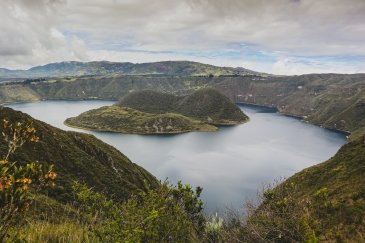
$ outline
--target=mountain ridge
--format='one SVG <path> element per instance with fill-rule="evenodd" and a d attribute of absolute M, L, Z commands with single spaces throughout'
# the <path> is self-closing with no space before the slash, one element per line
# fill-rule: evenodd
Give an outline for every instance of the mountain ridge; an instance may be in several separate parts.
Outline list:
<path fill-rule="evenodd" d="M 43 65 L 33 67 L 26 70 L 13 70 L 4 68 L 0 68 L 0 78 L 32 78 L 47 77 L 70 76 L 96 75 L 117 74 L 135 75 L 158 74 L 183 76 L 216 75 L 250 75 L 259 74 L 261 73 L 240 67 L 222 67 L 190 61 L 166 61 L 142 63 L 121 62 L 99 61 L 84 62 L 74 61 L 67 61 L 63 62 L 50 63 Z"/>

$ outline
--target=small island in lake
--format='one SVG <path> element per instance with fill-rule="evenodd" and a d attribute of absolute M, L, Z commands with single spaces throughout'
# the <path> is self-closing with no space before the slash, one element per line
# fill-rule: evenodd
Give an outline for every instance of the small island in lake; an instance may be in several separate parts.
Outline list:
<path fill-rule="evenodd" d="M 181 133 L 192 131 L 216 131 L 220 125 L 235 125 L 247 122 L 249 118 L 227 97 L 216 90 L 211 88 L 204 88 L 186 96 L 177 96 L 170 94 L 147 90 L 132 92 L 121 99 L 117 104 L 87 111 L 76 117 L 66 119 L 65 124 L 69 126 L 92 130 L 140 134 L 158 134 Z"/>

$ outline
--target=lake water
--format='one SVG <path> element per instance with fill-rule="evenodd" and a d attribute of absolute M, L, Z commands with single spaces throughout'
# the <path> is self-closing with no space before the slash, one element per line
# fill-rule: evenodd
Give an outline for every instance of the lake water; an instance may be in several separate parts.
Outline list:
<path fill-rule="evenodd" d="M 251 118 L 248 123 L 231 127 L 222 127 L 220 131 L 211 133 L 195 132 L 177 135 L 130 135 L 111 133 L 85 131 L 67 127 L 62 123 L 66 118 L 75 116 L 84 111 L 106 105 L 112 105 L 112 101 L 43 101 L 37 103 L 15 104 L 8 106 L 26 113 L 38 119 L 65 130 L 76 130 L 94 134 L 98 138 L 114 146 L 124 153 L 134 162 L 145 168 L 161 180 L 168 178 L 172 183 L 181 180 L 194 186 L 203 186 L 203 192 L 202 197 L 206 204 L 206 212 L 223 211 L 228 207 L 242 208 L 246 200 L 255 198 L 257 193 L 263 186 L 282 178 L 288 177 L 305 168 L 326 160 L 335 154 L 338 149 L 347 141 L 344 135 L 309 124 L 293 118 L 270 112 L 266 109 L 244 106 L 240 108 Z"/>

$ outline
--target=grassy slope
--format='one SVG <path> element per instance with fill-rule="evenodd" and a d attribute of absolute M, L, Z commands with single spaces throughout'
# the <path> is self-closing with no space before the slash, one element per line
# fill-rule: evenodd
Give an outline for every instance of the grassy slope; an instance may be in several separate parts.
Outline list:
<path fill-rule="evenodd" d="M 27 145 L 20 149 L 17 154 L 13 159 L 17 161 L 32 161 L 36 160 L 42 163 L 51 164 L 55 164 L 55 169 L 59 175 L 56 189 L 49 193 L 57 199 L 67 200 L 73 197 L 70 194 L 70 185 L 74 179 L 83 182 L 99 191 L 107 194 L 118 200 L 123 200 L 130 196 L 134 192 L 144 189 L 144 179 L 153 185 L 156 185 L 157 181 L 154 177 L 141 167 L 131 162 L 127 157 L 111 146 L 104 143 L 91 135 L 73 132 L 67 132 L 53 127 L 45 123 L 33 119 L 29 116 L 20 112 L 15 111 L 9 108 L 0 107 L 0 120 L 6 118 L 13 122 L 32 120 L 38 136 L 40 137 L 40 142 L 35 145 Z M 2 154 L 6 149 L 4 142 L 0 139 L 0 153 Z"/>
<path fill-rule="evenodd" d="M 118 105 L 128 107 L 146 112 L 155 113 L 164 113 L 169 112 L 178 113 L 190 117 L 196 118 L 200 120 L 214 124 L 235 124 L 247 121 L 248 117 L 228 98 L 212 88 L 203 88 L 187 96 L 175 96 L 170 94 L 166 94 L 154 91 L 144 90 L 146 91 L 133 92 L 122 98 Z"/>
<path fill-rule="evenodd" d="M 303 201 L 307 198 L 313 200 L 314 195 L 323 188 L 327 188 L 328 192 L 328 197 L 319 199 L 317 203 L 312 203 L 310 209 L 313 216 L 318 220 L 317 225 L 317 232 L 321 240 L 337 240 L 341 239 L 345 242 L 359 242 L 364 241 L 365 233 L 365 136 L 347 144 L 342 147 L 335 156 L 323 163 L 313 166 L 302 171 L 289 178 L 284 184 L 288 185 L 292 183 L 296 185 L 294 196 L 298 202 Z"/>
<path fill-rule="evenodd" d="M 281 113 L 304 117 L 307 121 L 327 127 L 352 132 L 351 139 L 355 139 L 361 136 L 365 128 L 365 114 L 364 110 L 365 92 L 365 74 L 346 75 L 336 74 L 312 74 L 308 75 L 280 77 L 254 78 L 228 78 L 214 86 L 236 101 L 246 102 L 277 107 Z"/>
<path fill-rule="evenodd" d="M 25 102 L 29 102 L 36 101 L 40 100 L 40 95 L 35 91 L 28 87 L 20 85 L 10 85 L 6 86 L 0 86 L 0 104 L 3 103 Z"/>
<path fill-rule="evenodd" d="M 195 117 L 204 120 L 208 121 L 208 119 L 212 119 L 211 123 L 216 124 L 230 124 L 241 123 L 247 121 L 248 117 L 227 97 L 223 95 L 215 89 L 209 88 L 205 88 L 196 91 L 190 95 L 183 98 L 179 101 L 177 107 L 174 109 L 178 112 L 187 116 Z"/>
<path fill-rule="evenodd" d="M 84 128 L 87 129 L 101 131 L 108 131 L 125 133 L 148 134 L 152 133 L 156 134 L 179 133 L 193 131 L 215 131 L 218 129 L 211 125 L 203 123 L 197 120 L 193 119 L 177 114 L 171 113 L 159 114 L 155 114 L 143 112 L 129 108 L 122 107 L 113 105 L 115 106 L 107 106 L 85 112 L 74 118 L 70 118 L 65 121 L 66 125 Z"/>

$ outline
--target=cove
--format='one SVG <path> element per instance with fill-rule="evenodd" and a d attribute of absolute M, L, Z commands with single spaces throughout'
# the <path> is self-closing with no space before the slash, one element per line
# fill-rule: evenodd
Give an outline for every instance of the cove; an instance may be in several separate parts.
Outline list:
<path fill-rule="evenodd" d="M 297 119 L 285 116 L 266 108 L 240 105 L 241 109 L 250 117 L 250 121 L 244 124 L 230 127 L 221 127 L 219 131 L 211 133 L 195 132 L 177 135 L 131 135 L 112 133 L 86 131 L 67 127 L 62 123 L 66 118 L 76 116 L 84 111 L 112 104 L 112 101 L 44 101 L 36 103 L 12 104 L 6 106 L 27 113 L 35 118 L 65 130 L 74 130 L 93 134 L 100 139 L 116 147 L 133 161 L 145 168 L 161 180 L 168 179 L 175 184 L 179 179 L 194 186 L 204 187 L 202 197 L 205 203 L 206 212 L 224 211 L 226 207 L 242 208 L 246 200 L 255 198 L 257 193 L 262 187 L 279 179 L 288 177 L 305 168 L 322 162 L 333 156 L 346 141 L 345 135 L 303 122 Z"/>

